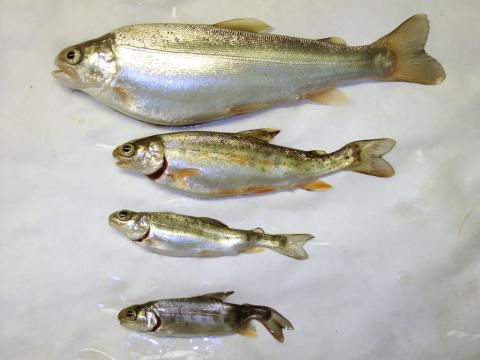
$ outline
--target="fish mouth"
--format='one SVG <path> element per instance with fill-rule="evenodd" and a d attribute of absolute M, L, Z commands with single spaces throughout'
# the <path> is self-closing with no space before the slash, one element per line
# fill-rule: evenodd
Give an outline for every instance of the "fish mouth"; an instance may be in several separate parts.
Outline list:
<path fill-rule="evenodd" d="M 67 85 L 72 86 L 73 83 L 78 83 L 79 79 L 77 72 L 73 69 L 57 59 L 56 58 L 55 63 L 55 64 L 58 68 L 52 71 L 51 73 L 54 78 L 58 80 Z"/>
<path fill-rule="evenodd" d="M 126 160 L 122 159 L 117 159 L 116 165 L 123 168 L 128 167 L 128 163 L 130 163 Z"/>

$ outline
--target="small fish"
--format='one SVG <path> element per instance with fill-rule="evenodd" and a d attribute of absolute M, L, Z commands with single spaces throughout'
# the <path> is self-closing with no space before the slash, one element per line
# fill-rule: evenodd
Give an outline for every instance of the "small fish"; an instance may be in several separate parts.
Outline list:
<path fill-rule="evenodd" d="M 308 255 L 303 248 L 304 243 L 314 237 L 308 234 L 289 234 L 269 235 L 259 228 L 247 230 L 232 229 L 217 220 L 204 217 L 196 217 L 165 212 L 136 212 L 128 210 L 121 210 L 110 215 L 109 224 L 125 235 L 135 243 L 152 251 L 164 255 L 186 257 L 203 257 L 237 255 L 241 253 L 250 253 L 262 251 L 265 247 L 284 255 L 301 260 L 306 259 Z"/>
<path fill-rule="evenodd" d="M 317 179 L 327 174 L 341 170 L 350 170 L 375 176 L 388 177 L 394 175 L 394 170 L 381 156 L 389 152 L 395 144 L 395 140 L 387 139 L 366 140 L 353 142 L 330 154 L 320 150 L 306 151 L 293 149 L 270 144 L 270 141 L 280 130 L 267 128 L 231 133 L 196 131 L 179 132 L 156 135 L 128 142 L 114 149 L 113 154 L 118 166 L 126 168 L 131 171 L 143 174 L 157 183 L 197 197 L 210 198 L 263 193 L 300 188 L 311 191 L 325 190 L 332 187 Z"/>
<path fill-rule="evenodd" d="M 99 101 L 131 117 L 157 125 L 178 126 L 201 123 L 267 108 L 277 104 L 290 103 L 306 98 L 318 103 L 338 105 L 346 102 L 346 96 L 334 86 L 358 80 L 401 81 L 425 84 L 439 84 L 445 79 L 445 73 L 441 65 L 423 50 L 430 30 L 426 15 L 419 14 L 410 18 L 389 34 L 367 46 L 347 46 L 341 38 L 307 39 L 263 33 L 272 27 L 256 19 L 236 19 L 212 25 L 168 24 L 145 24 L 124 26 L 98 38 L 65 48 L 56 57 L 55 64 L 59 67 L 51 74 L 67 86 L 83 91 Z"/>
<path fill-rule="evenodd" d="M 142 332 L 150 332 L 161 336 L 182 337 L 211 336 L 219 336 L 237 333 L 246 336 L 256 336 L 256 329 L 250 324 L 250 320 L 256 320 L 263 324 L 276 340 L 280 342 L 284 342 L 284 336 L 282 330 L 293 330 L 293 326 L 288 320 L 275 310 L 269 307 L 246 304 L 241 305 L 228 303 L 222 301 L 234 292 L 228 291 L 187 298 L 157 300 L 138 305 L 134 305 L 121 310 L 118 315 L 118 319 L 121 325 L 131 330 Z"/>

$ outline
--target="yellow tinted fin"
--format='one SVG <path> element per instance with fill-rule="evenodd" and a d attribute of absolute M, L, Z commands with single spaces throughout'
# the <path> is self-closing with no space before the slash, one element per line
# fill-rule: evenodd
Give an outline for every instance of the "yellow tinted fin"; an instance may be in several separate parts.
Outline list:
<path fill-rule="evenodd" d="M 253 138 L 267 143 L 271 141 L 280 131 L 279 129 L 269 128 L 261 128 L 263 129 L 258 129 L 242 131 L 237 133 L 238 134 L 247 137 Z"/>
<path fill-rule="evenodd" d="M 249 248 L 243 251 L 244 253 L 251 254 L 258 253 L 264 251 L 264 248 L 260 247 L 252 247 L 254 248 Z"/>
<path fill-rule="evenodd" d="M 431 85 L 438 84 L 442 82 L 445 78 L 445 71 L 439 62 L 425 52 L 424 47 L 428 37 L 429 27 L 428 17 L 424 14 L 418 14 L 408 19 L 392 32 L 373 43 L 371 47 L 383 47 L 387 48 L 389 61 L 391 64 L 388 73 L 380 80 L 395 81 L 401 81 Z"/>
<path fill-rule="evenodd" d="M 252 18 L 242 18 L 236 19 L 229 20 L 214 24 L 213 26 L 219 28 L 223 28 L 233 30 L 250 32 L 254 32 L 258 33 L 265 32 L 272 30 L 271 26 L 260 20 Z"/>
<path fill-rule="evenodd" d="M 254 326 L 249 324 L 248 325 L 238 330 L 238 334 L 243 335 L 241 336 L 256 337 L 257 335 L 256 330 Z"/>
<path fill-rule="evenodd" d="M 327 42 L 331 44 L 336 45 L 346 46 L 346 44 L 345 40 L 339 37 L 329 37 L 327 38 L 319 39 L 319 41 Z"/>
<path fill-rule="evenodd" d="M 234 293 L 234 291 L 228 291 L 226 292 L 222 292 L 210 293 L 202 295 L 202 297 L 207 297 L 215 299 L 222 301 L 226 298 Z"/>
<path fill-rule="evenodd" d="M 234 106 L 229 109 L 229 113 L 232 115 L 238 115 L 258 111 L 271 106 L 271 104 L 257 103 L 254 103 L 250 104 L 246 104 L 238 105 Z"/>
<path fill-rule="evenodd" d="M 174 171 L 168 174 L 169 177 L 174 181 L 180 181 L 184 180 L 185 177 L 197 176 L 200 172 L 196 169 L 192 169 L 190 168 L 188 169 L 183 169 Z"/>
<path fill-rule="evenodd" d="M 346 95 L 341 91 L 336 88 L 331 88 L 322 90 L 305 95 L 305 98 L 318 103 L 326 105 L 336 105 L 334 106 L 342 105 L 348 102 Z"/>
<path fill-rule="evenodd" d="M 314 182 L 303 185 L 301 188 L 308 191 L 323 191 L 331 188 L 333 187 L 329 184 L 320 180 L 319 180 L 314 181 Z"/>

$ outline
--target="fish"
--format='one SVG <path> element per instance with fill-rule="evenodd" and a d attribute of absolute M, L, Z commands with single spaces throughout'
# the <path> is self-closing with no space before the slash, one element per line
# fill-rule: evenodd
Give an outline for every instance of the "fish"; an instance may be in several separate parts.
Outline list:
<path fill-rule="evenodd" d="M 118 166 L 146 176 L 157 184 L 169 187 L 190 196 L 202 198 L 215 198 L 265 193 L 300 188 L 311 191 L 328 190 L 332 186 L 318 179 L 322 176 L 342 170 L 348 170 L 381 177 L 389 177 L 394 175 L 393 167 L 381 157 L 393 148 L 395 141 L 389 138 L 357 141 L 348 144 L 335 152 L 330 153 L 320 150 L 304 151 L 275 145 L 270 142 L 281 130 L 268 128 L 230 133 L 199 131 L 185 131 L 161 134 L 130 141 L 115 148 L 112 154 Z"/>
<path fill-rule="evenodd" d="M 168 299 L 157 300 L 124 308 L 118 314 L 118 319 L 121 325 L 130 330 L 155 334 L 160 336 L 181 337 L 216 336 L 222 336 L 236 333 L 246 336 L 256 336 L 256 330 L 249 322 L 254 319 L 262 324 L 279 343 L 284 341 L 283 330 L 293 330 L 293 324 L 278 312 L 270 307 L 246 304 L 241 305 L 224 302 L 225 298 L 233 294 L 233 291 L 227 291 L 186 298 Z"/>
<path fill-rule="evenodd" d="M 267 234 L 260 228 L 249 230 L 232 229 L 220 221 L 206 217 L 197 217 L 166 212 L 137 212 L 125 209 L 112 213 L 109 217 L 109 224 L 126 236 L 136 244 L 153 252 L 168 256 L 185 257 L 201 257 L 230 256 L 242 253 L 254 253 L 259 252 L 266 248 L 295 259 L 305 260 L 308 256 L 302 245 L 314 237 L 309 234 L 283 234 L 271 235 Z"/>
<path fill-rule="evenodd" d="M 166 126 L 183 126 L 202 123 L 256 111 L 280 104 L 292 103 L 304 99 L 323 104 L 340 105 L 347 101 L 345 94 L 337 89 L 338 85 L 364 80 L 385 81 L 400 81 L 430 85 L 442 83 L 446 74 L 439 62 L 425 52 L 424 47 L 429 33 L 429 22 L 425 14 L 417 14 L 407 20 L 391 33 L 366 46 L 349 46 L 339 37 L 309 39 L 266 33 L 272 28 L 262 21 L 255 19 L 234 19 L 211 25 L 179 24 L 140 24 L 121 27 L 95 39 L 65 48 L 56 56 L 53 76 L 66 86 L 82 91 L 102 103 L 126 115 L 145 122 Z"/>

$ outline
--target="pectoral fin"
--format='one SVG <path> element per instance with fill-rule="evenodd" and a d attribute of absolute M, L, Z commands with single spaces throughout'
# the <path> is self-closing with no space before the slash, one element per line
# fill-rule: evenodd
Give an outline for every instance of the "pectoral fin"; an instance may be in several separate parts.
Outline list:
<path fill-rule="evenodd" d="M 242 131 L 237 133 L 238 134 L 247 137 L 256 139 L 267 143 L 271 141 L 280 131 L 279 129 L 267 128 L 261 128 L 263 129 L 258 129 Z"/>
<path fill-rule="evenodd" d="M 209 293 L 201 296 L 215 299 L 222 301 L 226 298 L 234 293 L 234 291 L 226 291 L 228 292 L 223 292 Z"/>
<path fill-rule="evenodd" d="M 329 37 L 327 38 L 319 39 L 319 41 L 327 42 L 331 44 L 336 45 L 346 46 L 346 44 L 345 40 L 339 37 Z"/>
<path fill-rule="evenodd" d="M 303 185 L 301 188 L 308 191 L 323 191 L 331 188 L 333 187 L 329 184 L 320 180 L 319 180 L 314 181 L 314 182 Z"/>
<path fill-rule="evenodd" d="M 347 104 L 348 100 L 345 94 L 341 91 L 336 88 L 331 88 L 322 90 L 305 95 L 305 98 L 318 103 L 326 105 L 332 105 L 337 106 Z"/>
<path fill-rule="evenodd" d="M 214 24 L 214 27 L 227 29 L 241 31 L 261 33 L 262 32 L 266 32 L 272 30 L 271 26 L 260 20 L 252 18 L 242 18 L 236 19 L 229 20 Z"/>
<path fill-rule="evenodd" d="M 184 181 L 185 177 L 188 177 L 197 176 L 200 174 L 199 170 L 190 168 L 186 169 L 184 169 L 173 171 L 168 174 L 168 177 L 172 179 L 172 181 L 176 182 L 180 181 Z"/>

